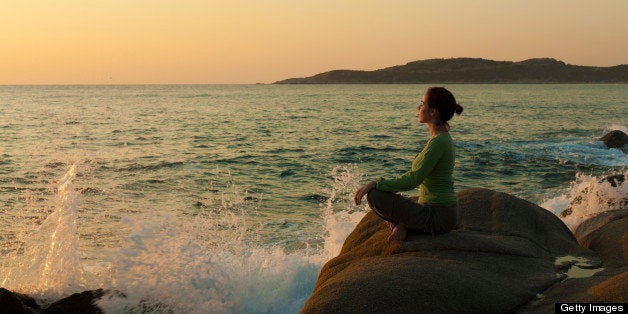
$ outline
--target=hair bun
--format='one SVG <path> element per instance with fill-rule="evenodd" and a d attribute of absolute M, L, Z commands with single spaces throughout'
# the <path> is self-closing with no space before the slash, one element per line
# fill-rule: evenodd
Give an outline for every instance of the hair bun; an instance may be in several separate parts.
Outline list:
<path fill-rule="evenodd" d="M 460 115 L 463 111 L 464 108 L 459 104 L 456 104 L 455 109 L 455 113 L 458 115 Z"/>

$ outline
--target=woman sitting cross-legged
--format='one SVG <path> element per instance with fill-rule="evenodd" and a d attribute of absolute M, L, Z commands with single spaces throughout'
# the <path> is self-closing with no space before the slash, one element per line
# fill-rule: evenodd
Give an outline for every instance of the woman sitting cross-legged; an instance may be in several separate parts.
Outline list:
<path fill-rule="evenodd" d="M 418 108 L 418 121 L 427 125 L 430 132 L 430 137 L 426 145 L 413 161 L 410 170 L 403 175 L 390 179 L 382 179 L 366 183 L 355 192 L 354 201 L 356 205 L 360 205 L 363 197 L 367 194 L 367 200 L 370 207 L 378 216 L 392 224 L 392 231 L 388 241 L 403 241 L 406 237 L 407 229 L 435 234 L 450 232 L 456 226 L 458 217 L 458 201 L 453 186 L 453 174 L 455 154 L 453 140 L 449 133 L 449 121 L 455 113 L 459 115 L 463 111 L 463 107 L 457 104 L 453 94 L 443 87 L 431 87 L 425 93 Z M 418 201 L 404 197 L 393 192 L 409 191 L 419 186 L 419 194 Z"/>

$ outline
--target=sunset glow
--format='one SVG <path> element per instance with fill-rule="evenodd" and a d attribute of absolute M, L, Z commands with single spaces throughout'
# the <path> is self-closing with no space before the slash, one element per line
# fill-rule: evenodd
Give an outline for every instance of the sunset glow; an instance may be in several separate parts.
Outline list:
<path fill-rule="evenodd" d="M 277 0 L 264 1 L 138 0 L 129 1 L 111 0 L 80 1 L 76 0 L 43 1 L 25 0 L 6 3 L 0 13 L 4 25 L 0 30 L 0 84 L 160 84 L 269 83 L 286 78 L 307 76 L 334 69 L 371 70 L 429 58 L 476 57 L 497 60 L 519 61 L 531 58 L 548 57 L 579 65 L 609 66 L 628 63 L 628 2 L 623 0 L 587 1 L 529 1 L 466 0 L 422 1 L 395 0 L 391 1 L 299 1 Z"/>

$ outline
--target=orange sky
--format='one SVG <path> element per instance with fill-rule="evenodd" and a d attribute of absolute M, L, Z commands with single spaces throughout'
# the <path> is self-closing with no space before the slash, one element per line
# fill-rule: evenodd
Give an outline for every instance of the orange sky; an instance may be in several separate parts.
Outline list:
<path fill-rule="evenodd" d="M 518 61 L 539 57 L 552 57 L 571 64 L 607 66 L 628 63 L 628 0 L 433 0 L 316 0 L 221 0 L 21 0 L 2 5 L 0 36 L 0 84 L 155 84 L 269 83 L 286 78 L 308 76 L 334 69 L 371 70 L 429 58 L 476 57 L 498 60 Z"/>

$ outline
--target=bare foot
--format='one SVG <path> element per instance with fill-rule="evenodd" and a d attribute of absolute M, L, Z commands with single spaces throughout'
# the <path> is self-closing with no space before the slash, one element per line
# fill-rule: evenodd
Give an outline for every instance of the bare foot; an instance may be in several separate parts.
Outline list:
<path fill-rule="evenodd" d="M 393 229 L 388 239 L 389 242 L 401 242 L 405 240 L 407 235 L 406 228 L 400 224 L 397 224 Z"/>

